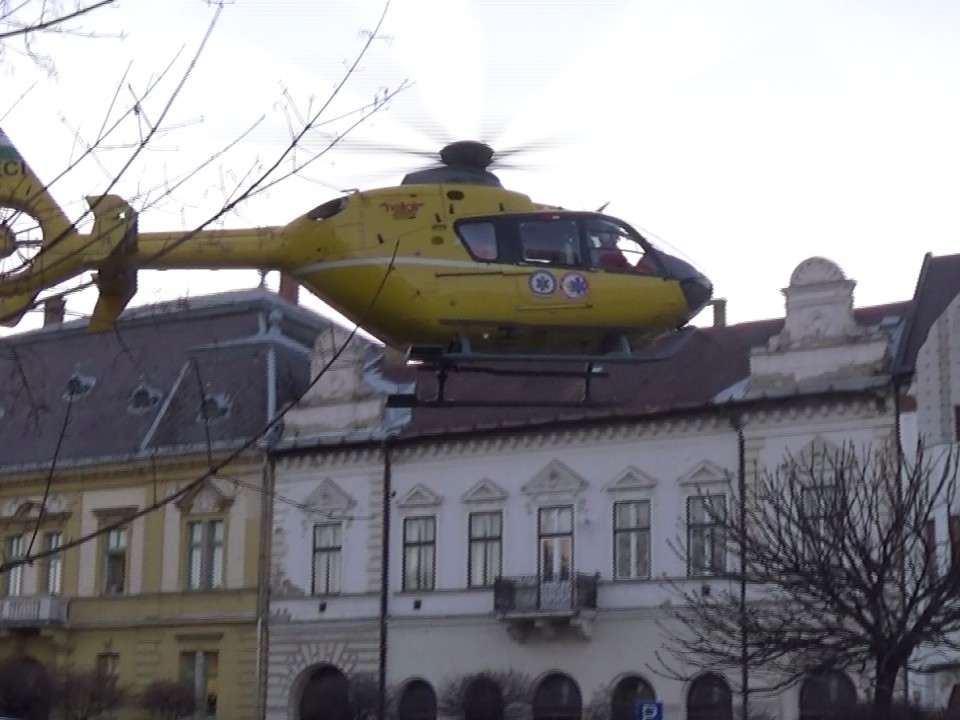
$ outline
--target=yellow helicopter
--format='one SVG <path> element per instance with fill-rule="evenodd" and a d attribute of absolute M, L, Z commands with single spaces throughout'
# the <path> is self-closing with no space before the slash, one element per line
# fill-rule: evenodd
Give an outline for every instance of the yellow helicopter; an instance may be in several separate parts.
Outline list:
<path fill-rule="evenodd" d="M 527 195 L 506 189 L 490 169 L 495 153 L 489 145 L 472 141 L 453 142 L 439 151 L 440 164 L 407 174 L 398 186 L 353 192 L 323 203 L 283 226 L 230 230 L 138 232 L 137 212 L 119 196 L 107 195 L 86 198 L 95 219 L 90 233 L 79 233 L 12 143 L 0 129 L 0 206 L 31 217 L 40 229 L 40 240 L 22 239 L 0 214 L 0 263 L 19 254 L 26 259 L 0 275 L 0 323 L 15 326 L 41 293 L 87 271 L 95 271 L 100 295 L 90 321 L 91 332 L 109 330 L 135 293 L 137 270 L 253 268 L 286 272 L 320 299 L 390 347 L 415 357 L 467 357 L 579 359 L 631 357 L 635 351 L 681 328 L 712 300 L 712 283 L 690 264 L 662 251 L 629 224 L 599 212 L 571 211 L 535 202 Z"/>

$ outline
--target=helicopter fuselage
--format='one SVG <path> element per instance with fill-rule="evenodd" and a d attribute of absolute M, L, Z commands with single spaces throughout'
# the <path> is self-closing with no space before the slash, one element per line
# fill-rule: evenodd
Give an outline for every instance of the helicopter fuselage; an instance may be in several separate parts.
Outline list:
<path fill-rule="evenodd" d="M 571 212 L 533 203 L 527 195 L 490 187 L 441 185 L 394 188 L 356 193 L 288 226 L 285 253 L 288 264 L 284 269 L 325 302 L 387 344 L 401 349 L 417 343 L 447 347 L 465 342 L 476 352 L 597 353 L 611 348 L 615 339 L 624 338 L 638 345 L 684 324 L 694 311 L 676 273 L 657 265 L 658 251 L 646 242 L 648 269 L 639 273 L 636 268 L 606 269 L 596 262 L 587 224 L 598 219 L 619 224 L 627 234 L 630 226 L 600 214 Z M 488 237 L 485 249 L 472 241 L 479 233 Z"/>

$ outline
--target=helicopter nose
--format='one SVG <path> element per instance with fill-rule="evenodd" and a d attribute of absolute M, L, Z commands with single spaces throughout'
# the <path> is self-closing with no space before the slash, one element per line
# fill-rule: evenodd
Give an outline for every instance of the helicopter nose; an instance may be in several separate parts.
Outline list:
<path fill-rule="evenodd" d="M 690 263 L 665 253 L 661 259 L 671 277 L 679 281 L 687 306 L 687 320 L 691 319 L 706 307 L 713 297 L 713 286 L 711 281 L 702 273 L 695 268 Z"/>

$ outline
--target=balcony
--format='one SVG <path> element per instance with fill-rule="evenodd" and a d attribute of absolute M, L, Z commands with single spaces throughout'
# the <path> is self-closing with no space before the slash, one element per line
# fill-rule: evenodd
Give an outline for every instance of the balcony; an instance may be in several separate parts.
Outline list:
<path fill-rule="evenodd" d="M 19 596 L 0 597 L 0 629 L 15 628 L 39 628 L 65 625 L 67 620 L 67 610 L 69 602 L 66 598 L 53 595 L 25 595 Z"/>
<path fill-rule="evenodd" d="M 590 639 L 592 632 L 592 621 L 596 614 L 599 574 L 591 575 L 577 573 L 568 579 L 544 579 L 537 575 L 497 578 L 494 584 L 494 611 L 500 621 L 505 623 L 510 634 L 516 641 L 523 642 L 536 632 L 548 639 L 572 633 L 583 639 Z"/>

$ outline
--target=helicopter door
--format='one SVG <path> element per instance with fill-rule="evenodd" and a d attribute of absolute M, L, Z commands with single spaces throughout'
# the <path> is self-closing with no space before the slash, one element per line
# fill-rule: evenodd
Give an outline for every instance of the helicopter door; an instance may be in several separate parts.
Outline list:
<path fill-rule="evenodd" d="M 517 288 L 520 296 L 519 309 L 533 311 L 542 310 L 553 315 L 558 309 L 581 310 L 590 307 L 590 285 L 586 275 L 582 271 L 586 266 L 578 223 L 575 219 L 557 215 L 547 215 L 539 217 L 519 219 L 516 226 L 520 269 Z"/>

